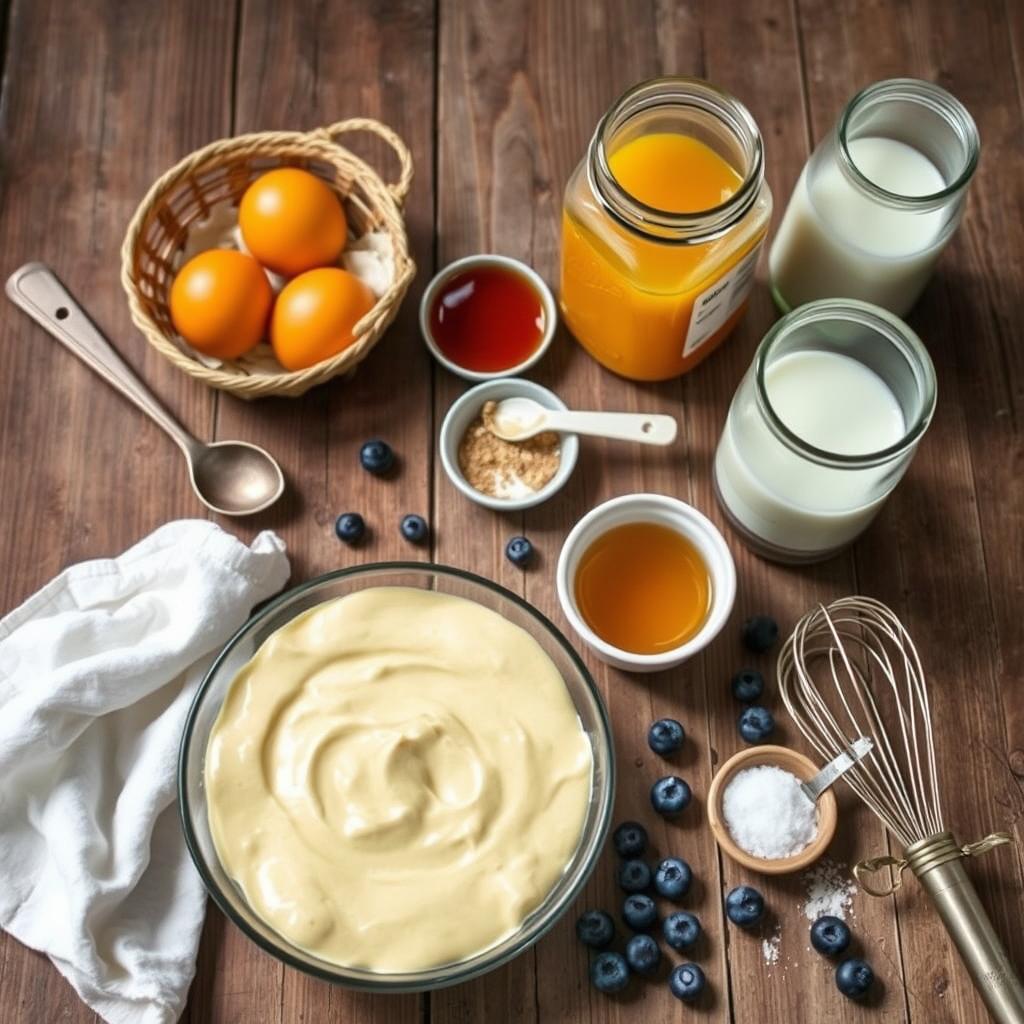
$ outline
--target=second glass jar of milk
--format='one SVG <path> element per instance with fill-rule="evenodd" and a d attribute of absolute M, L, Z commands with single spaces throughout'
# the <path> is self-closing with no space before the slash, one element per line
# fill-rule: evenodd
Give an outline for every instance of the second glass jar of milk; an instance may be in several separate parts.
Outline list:
<path fill-rule="evenodd" d="M 929 280 L 936 260 L 961 220 L 968 186 L 979 159 L 979 139 L 974 121 L 960 102 L 939 86 L 912 79 L 894 79 L 873 84 L 850 100 L 831 134 L 813 152 L 798 181 L 770 251 L 769 268 L 773 297 L 784 311 L 820 298 L 849 297 L 877 304 L 902 317 L 911 308 Z"/>
<path fill-rule="evenodd" d="M 867 527 L 902 476 L 931 419 L 936 401 L 935 371 L 923 344 L 904 322 L 879 307 L 853 300 L 821 300 L 792 311 L 768 331 L 734 396 L 716 454 L 713 474 L 717 498 L 734 526 L 753 549 L 773 560 L 794 563 L 817 561 L 830 556 L 851 542 Z"/>

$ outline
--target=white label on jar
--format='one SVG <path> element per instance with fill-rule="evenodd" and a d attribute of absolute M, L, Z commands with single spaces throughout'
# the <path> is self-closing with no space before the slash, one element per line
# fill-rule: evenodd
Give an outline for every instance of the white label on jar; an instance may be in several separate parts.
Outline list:
<path fill-rule="evenodd" d="M 748 296 L 753 286 L 756 266 L 761 248 L 760 242 L 726 274 L 717 280 L 695 299 L 682 356 L 687 357 L 695 351 L 723 325 Z"/>

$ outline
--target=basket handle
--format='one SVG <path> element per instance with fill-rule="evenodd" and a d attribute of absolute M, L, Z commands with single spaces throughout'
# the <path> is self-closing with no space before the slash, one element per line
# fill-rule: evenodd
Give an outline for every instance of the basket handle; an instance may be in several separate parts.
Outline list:
<path fill-rule="evenodd" d="M 412 157 L 408 148 L 399 136 L 383 123 L 371 118 L 356 117 L 342 120 L 316 130 L 313 134 L 323 136 L 334 142 L 336 137 L 349 132 L 365 131 L 378 136 L 391 146 L 398 157 L 400 164 L 400 173 L 397 181 L 386 185 L 397 203 L 402 206 L 409 191 L 413 173 Z"/>

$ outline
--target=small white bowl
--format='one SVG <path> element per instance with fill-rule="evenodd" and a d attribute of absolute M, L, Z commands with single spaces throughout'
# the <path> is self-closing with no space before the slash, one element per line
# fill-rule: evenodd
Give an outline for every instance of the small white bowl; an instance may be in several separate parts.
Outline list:
<path fill-rule="evenodd" d="M 470 389 L 451 405 L 442 423 L 439 436 L 439 448 L 442 464 L 450 480 L 466 497 L 485 507 L 501 511 L 516 511 L 533 507 L 545 501 L 561 489 L 572 473 L 578 457 L 579 445 L 577 434 L 560 433 L 560 464 L 555 474 L 547 484 L 534 493 L 522 498 L 502 498 L 489 496 L 477 490 L 466 480 L 459 466 L 458 457 L 459 444 L 471 422 L 476 418 L 485 402 L 491 400 L 498 401 L 512 397 L 526 397 L 534 400 L 546 408 L 563 411 L 567 410 L 565 403 L 549 390 L 531 381 L 519 378 L 504 378 L 484 382 Z"/>
<path fill-rule="evenodd" d="M 537 272 L 521 261 L 495 254 L 476 254 L 453 261 L 434 276 L 423 293 L 419 310 L 420 329 L 427 346 L 436 360 L 456 375 L 472 381 L 488 381 L 521 374 L 540 360 L 550 346 L 557 326 L 557 306 L 550 288 Z M 498 266 L 523 276 L 539 297 L 544 310 L 545 331 L 535 351 L 524 362 L 495 372 L 476 371 L 463 367 L 447 358 L 437 345 L 432 333 L 430 319 L 435 297 L 452 276 L 478 266 Z"/>
<path fill-rule="evenodd" d="M 678 666 L 708 645 L 724 626 L 732 610 L 736 592 L 736 576 L 734 562 L 724 539 L 712 522 L 690 505 L 671 497 L 654 494 L 632 494 L 609 500 L 591 510 L 572 529 L 562 547 L 556 571 L 556 586 L 561 607 L 576 632 L 601 660 L 617 668 L 633 672 L 656 672 Z M 637 522 L 647 522 L 666 526 L 679 532 L 694 544 L 707 566 L 711 580 L 711 606 L 704 622 L 696 634 L 680 646 L 657 654 L 639 654 L 623 650 L 606 642 L 587 625 L 578 608 L 575 596 L 575 578 L 581 557 L 600 535 L 617 526 Z"/>

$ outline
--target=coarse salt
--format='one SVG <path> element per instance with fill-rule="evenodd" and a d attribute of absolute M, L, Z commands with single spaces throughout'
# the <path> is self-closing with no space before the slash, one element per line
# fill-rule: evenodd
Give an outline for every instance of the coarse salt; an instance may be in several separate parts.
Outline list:
<path fill-rule="evenodd" d="M 728 830 L 736 843 L 749 854 L 764 859 L 780 859 L 796 855 L 808 846 L 817 836 L 817 818 L 815 804 L 802 792 L 800 780 L 793 774 L 778 767 L 764 765 L 742 770 L 730 781 L 723 795 L 723 813 Z"/>

